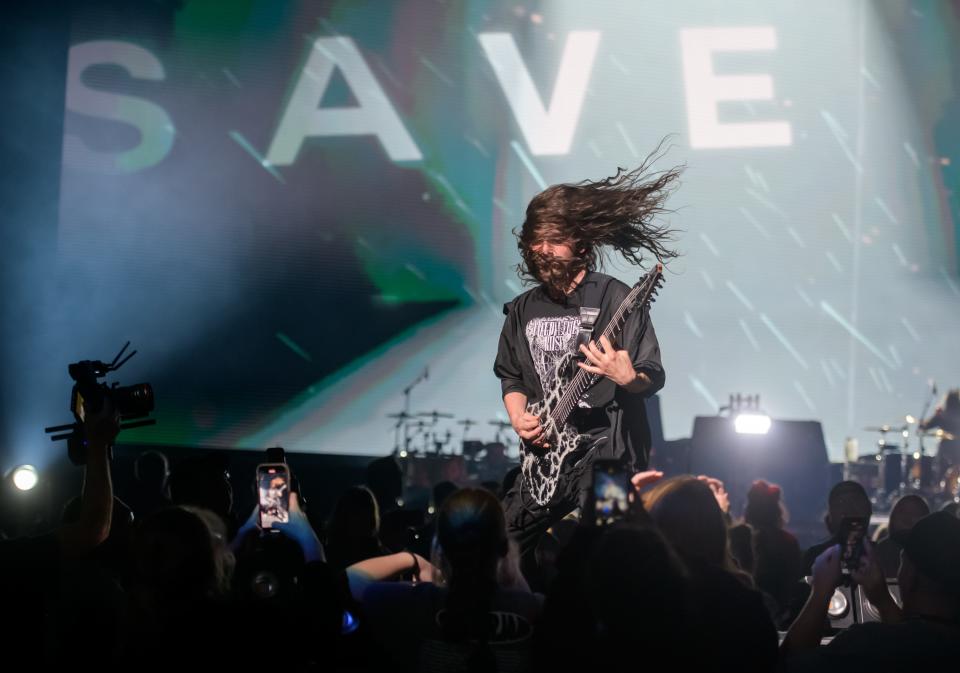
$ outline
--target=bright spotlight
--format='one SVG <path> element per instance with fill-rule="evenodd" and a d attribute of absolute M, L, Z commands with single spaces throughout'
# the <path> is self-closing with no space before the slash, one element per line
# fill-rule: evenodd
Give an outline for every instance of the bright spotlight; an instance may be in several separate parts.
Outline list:
<path fill-rule="evenodd" d="M 34 488 L 37 484 L 39 479 L 37 469 L 31 465 L 23 465 L 15 468 L 12 475 L 12 481 L 16 488 L 22 491 L 28 491 Z"/>
<path fill-rule="evenodd" d="M 771 426 L 771 418 L 765 414 L 747 413 L 743 413 L 736 416 L 734 422 L 736 432 L 742 434 L 767 434 Z"/>

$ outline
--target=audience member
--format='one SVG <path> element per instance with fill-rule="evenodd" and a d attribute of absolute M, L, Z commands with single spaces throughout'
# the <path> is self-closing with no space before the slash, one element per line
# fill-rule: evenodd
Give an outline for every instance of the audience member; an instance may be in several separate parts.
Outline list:
<path fill-rule="evenodd" d="M 114 502 L 109 457 L 113 442 L 119 429 L 118 417 L 108 402 L 97 412 L 86 409 L 84 428 L 86 443 L 86 460 L 79 514 L 75 521 L 62 524 L 52 532 L 34 537 L 0 541 L 0 604 L 14 608 L 13 618 L 5 620 L 4 635 L 9 643 L 15 643 L 16 647 L 8 648 L 8 664 L 15 669 L 23 654 L 32 657 L 45 650 L 46 606 L 54 599 L 63 568 L 73 562 L 88 555 L 109 536 Z"/>
<path fill-rule="evenodd" d="M 591 611 L 596 623 L 593 632 L 597 636 L 587 641 L 573 639 L 569 645 L 576 648 L 585 647 L 594 664 L 585 670 L 610 670 L 635 657 L 637 652 L 650 651 L 669 652 L 672 665 L 682 670 L 695 663 L 699 653 L 695 651 L 698 622 L 693 611 L 686 568 L 659 531 L 649 526 L 614 528 L 602 534 L 594 547 L 588 566 L 587 583 Z"/>
<path fill-rule="evenodd" d="M 210 452 L 203 455 L 185 460 L 174 466 L 169 479 L 169 489 L 172 502 L 177 505 L 190 506 L 208 510 L 218 515 L 224 522 L 231 533 L 236 530 L 236 526 L 233 511 L 233 493 L 226 454 L 219 452 Z"/>
<path fill-rule="evenodd" d="M 241 625 L 232 623 L 228 606 L 224 602 L 229 590 L 232 559 L 222 536 L 225 529 L 214 513 L 204 513 L 195 508 L 171 507 L 156 512 L 137 524 L 131 536 L 129 573 L 126 584 L 130 599 L 121 661 L 124 666 L 160 668 L 173 665 L 219 666 L 223 663 L 224 643 L 230 642 Z M 209 522 L 215 522 L 219 530 L 212 530 Z"/>
<path fill-rule="evenodd" d="M 422 558 L 410 553 L 374 558 L 347 568 L 351 591 L 360 602 L 377 640 L 384 644 L 390 661 L 401 670 L 525 670 L 529 664 L 529 649 L 534 625 L 540 613 L 541 598 L 517 587 L 518 583 L 513 571 L 505 573 L 504 566 L 510 566 L 510 548 L 502 506 L 497 498 L 484 489 L 468 489 L 457 491 L 447 499 L 439 513 L 436 537 L 436 567 Z M 383 582 L 411 567 L 418 568 L 421 582 Z"/>
<path fill-rule="evenodd" d="M 864 488 L 860 483 L 853 481 L 841 481 L 833 486 L 828 496 L 828 510 L 823 520 L 830 537 L 807 549 L 802 556 L 800 572 L 801 577 L 810 575 L 814 560 L 827 549 L 839 543 L 838 535 L 841 521 L 846 517 L 853 517 L 869 519 L 872 514 L 872 504 Z"/>
<path fill-rule="evenodd" d="M 328 562 L 334 568 L 343 569 L 362 560 L 390 553 L 381 543 L 379 537 L 380 520 L 377 502 L 372 492 L 367 487 L 357 486 L 346 490 L 337 501 L 327 526 L 325 550 Z"/>
<path fill-rule="evenodd" d="M 134 486 L 126 497 L 137 518 L 143 518 L 155 511 L 171 505 L 168 482 L 170 475 L 169 463 L 166 456 L 162 452 L 155 450 L 148 450 L 139 454 L 134 462 Z"/>
<path fill-rule="evenodd" d="M 714 492 L 707 483 L 692 476 L 682 476 L 658 483 L 644 496 L 643 501 L 653 520 L 688 568 L 694 609 L 694 632 L 700 635 L 699 647 L 711 653 L 710 662 L 720 670 L 770 670 L 776 662 L 777 634 L 760 592 L 753 589 L 750 577 L 736 566 L 728 547 L 727 524 Z"/>
<path fill-rule="evenodd" d="M 960 502 L 954 501 L 948 502 L 942 506 L 941 510 L 950 514 L 956 517 L 960 518 Z"/>
<path fill-rule="evenodd" d="M 896 576 L 899 566 L 903 539 L 916 522 L 930 513 L 930 509 L 927 503 L 920 495 L 908 494 L 898 499 L 891 510 L 887 530 L 887 535 L 875 545 L 877 559 L 884 576 L 891 578 Z"/>
<path fill-rule="evenodd" d="M 753 576 L 758 588 L 772 598 L 775 604 L 774 620 L 778 625 L 789 618 L 790 602 L 800 570 L 801 553 L 797 539 L 784 528 L 787 516 L 781 497 L 781 488 L 762 480 L 754 481 L 747 495 L 747 502 L 744 513 L 744 520 L 752 532 L 752 555 L 754 562 Z"/>
<path fill-rule="evenodd" d="M 840 545 L 833 545 L 815 559 L 810 597 L 782 643 L 781 650 L 788 670 L 880 673 L 913 670 L 940 670 L 946 663 L 960 659 L 960 519 L 938 511 L 919 520 L 902 539 L 903 554 L 897 576 L 902 607 L 898 606 L 890 593 L 873 546 L 867 540 L 859 568 L 851 574 L 881 614 L 881 621 L 854 625 L 840 633 L 825 646 L 819 646 L 828 606 L 836 588 L 843 580 L 840 562 Z"/>
<path fill-rule="evenodd" d="M 403 474 L 399 464 L 393 456 L 386 456 L 372 461 L 366 468 L 366 484 L 376 499 L 380 514 L 380 541 L 387 550 L 393 552 L 408 548 L 415 540 L 416 531 L 424 525 L 424 511 L 404 509 L 402 500 L 403 488 Z"/>

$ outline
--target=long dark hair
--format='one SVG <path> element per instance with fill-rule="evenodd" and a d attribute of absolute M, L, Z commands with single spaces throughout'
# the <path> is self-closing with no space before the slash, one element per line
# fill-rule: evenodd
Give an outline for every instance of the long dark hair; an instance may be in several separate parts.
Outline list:
<path fill-rule="evenodd" d="M 541 282 L 552 274 L 544 266 L 550 262 L 531 248 L 541 242 L 562 243 L 571 242 L 576 259 L 574 272 L 583 269 L 592 270 L 603 264 L 602 246 L 609 246 L 631 263 L 643 266 L 645 251 L 661 262 L 679 255 L 670 245 L 674 239 L 674 230 L 656 221 L 661 215 L 672 212 L 665 207 L 666 200 L 678 185 L 684 166 L 676 166 L 664 171 L 651 171 L 652 164 L 664 154 L 664 140 L 637 168 L 629 171 L 619 167 L 615 175 L 602 180 L 550 186 L 532 199 L 527 208 L 524 222 L 519 233 L 515 232 L 522 260 L 518 266 L 518 274 L 527 282 Z"/>
<path fill-rule="evenodd" d="M 753 581 L 748 575 L 739 571 L 730 551 L 727 524 L 711 490 L 706 483 L 690 475 L 682 475 L 659 482 L 644 494 L 643 503 L 658 527 L 684 561 L 692 566 L 691 570 L 702 564 L 726 570 L 748 585 Z"/>

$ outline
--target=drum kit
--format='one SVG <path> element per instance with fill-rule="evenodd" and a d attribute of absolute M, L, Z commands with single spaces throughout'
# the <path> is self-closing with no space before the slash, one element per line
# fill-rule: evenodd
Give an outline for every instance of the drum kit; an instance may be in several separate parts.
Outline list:
<path fill-rule="evenodd" d="M 952 466 L 942 475 L 935 456 L 930 453 L 935 447 L 925 446 L 924 441 L 955 439 L 954 435 L 939 428 L 923 429 L 913 416 L 907 415 L 901 424 L 888 424 L 864 427 L 865 431 L 879 434 L 876 453 L 858 456 L 846 464 L 846 478 L 858 481 L 875 494 L 877 504 L 891 506 L 897 498 L 910 493 L 921 495 L 931 504 L 960 498 L 960 468 Z M 912 436 L 917 440 L 915 449 L 911 444 L 911 425 L 917 424 Z"/>
<path fill-rule="evenodd" d="M 501 481 L 505 473 L 518 462 L 517 450 L 507 432 L 512 427 L 509 422 L 497 419 L 482 423 L 470 418 L 456 419 L 454 414 L 436 410 L 413 413 L 402 411 L 386 415 L 393 420 L 395 443 L 393 453 L 399 460 L 406 476 L 406 487 L 428 487 L 441 481 L 449 481 L 462 485 L 472 482 Z M 486 442 L 479 437 L 477 429 L 488 426 L 492 436 Z"/>
<path fill-rule="evenodd" d="M 394 443 L 393 454 L 399 461 L 404 472 L 407 488 L 429 488 L 442 481 L 450 481 L 460 485 L 490 481 L 501 481 L 505 473 L 519 462 L 518 445 L 508 431 L 512 427 L 509 422 L 499 419 L 490 420 L 486 424 L 467 418 L 456 420 L 454 414 L 437 410 L 410 412 L 410 397 L 414 388 L 429 378 L 429 369 L 425 368 L 403 391 L 404 400 L 402 410 L 387 415 L 393 422 Z M 484 441 L 470 430 L 489 426 L 494 435 L 490 441 Z"/>

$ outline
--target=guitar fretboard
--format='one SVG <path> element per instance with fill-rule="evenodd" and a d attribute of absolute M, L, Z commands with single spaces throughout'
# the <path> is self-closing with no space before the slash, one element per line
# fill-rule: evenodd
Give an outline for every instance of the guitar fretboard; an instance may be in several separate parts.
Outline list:
<path fill-rule="evenodd" d="M 618 307 L 602 333 L 613 344 L 622 330 L 628 316 L 638 306 L 642 307 L 648 303 L 658 287 L 662 277 L 662 265 L 658 263 L 654 269 L 642 280 L 633 287 Z M 577 371 L 560 400 L 550 413 L 557 427 L 563 426 L 587 389 L 595 383 L 597 376 L 578 367 Z M 645 296 L 640 301 L 641 294 Z"/>

